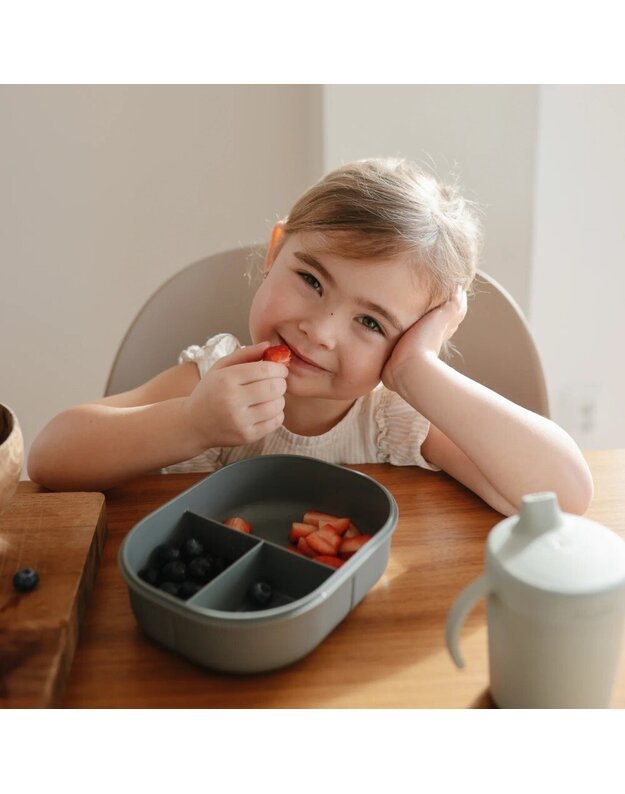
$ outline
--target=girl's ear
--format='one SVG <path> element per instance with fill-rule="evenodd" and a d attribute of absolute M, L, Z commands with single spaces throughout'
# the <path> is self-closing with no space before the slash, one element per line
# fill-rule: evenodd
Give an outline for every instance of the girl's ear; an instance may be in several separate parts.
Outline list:
<path fill-rule="evenodd" d="M 273 227 L 263 266 L 263 275 L 268 273 L 285 239 L 285 233 L 284 229 L 285 225 L 284 221 L 278 221 Z"/>

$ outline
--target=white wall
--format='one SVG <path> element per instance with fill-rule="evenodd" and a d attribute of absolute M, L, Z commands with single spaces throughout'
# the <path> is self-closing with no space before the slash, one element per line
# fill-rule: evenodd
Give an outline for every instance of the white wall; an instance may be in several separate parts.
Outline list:
<path fill-rule="evenodd" d="M 446 180 L 455 172 L 464 193 L 482 206 L 485 237 L 482 267 L 508 289 L 526 312 L 529 303 L 532 244 L 532 224 L 537 93 L 536 86 L 370 85 L 325 86 L 324 93 L 324 169 L 333 168 L 350 159 L 372 156 L 401 156 L 414 159 Z"/>
<path fill-rule="evenodd" d="M 0 400 L 15 409 L 23 429 L 27 450 L 38 431 L 57 412 L 71 404 L 101 396 L 118 345 L 136 312 L 163 281 L 186 265 L 213 252 L 265 239 L 269 227 L 312 182 L 321 176 L 321 89 L 317 86 L 0 86 Z"/>
<path fill-rule="evenodd" d="M 414 158 L 427 167 L 433 162 L 441 179 L 455 171 L 468 196 L 482 204 L 485 236 L 482 268 L 499 280 L 517 300 L 527 315 L 544 364 L 553 419 L 567 429 L 583 448 L 625 447 L 625 373 L 620 363 L 625 335 L 621 288 L 625 285 L 625 86 L 352 86 L 327 86 L 324 91 L 324 167 L 329 168 L 353 158 L 380 155 L 396 155 Z"/>
<path fill-rule="evenodd" d="M 625 371 L 622 364 L 625 339 L 625 314 L 622 302 L 625 291 L 625 86 L 544 86 L 540 92 L 536 191 L 534 211 L 534 255 L 530 319 L 549 376 L 548 385 L 555 417 L 584 448 L 625 447 Z"/>

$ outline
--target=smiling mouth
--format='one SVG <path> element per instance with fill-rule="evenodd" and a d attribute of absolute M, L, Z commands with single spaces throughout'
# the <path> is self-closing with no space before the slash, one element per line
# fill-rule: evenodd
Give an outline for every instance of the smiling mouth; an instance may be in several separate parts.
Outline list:
<path fill-rule="evenodd" d="M 327 370 L 302 356 L 298 352 L 293 346 L 289 344 L 281 337 L 279 337 L 282 343 L 288 346 L 292 355 L 291 364 L 295 363 L 297 365 L 303 368 L 319 372 L 327 372 Z"/>

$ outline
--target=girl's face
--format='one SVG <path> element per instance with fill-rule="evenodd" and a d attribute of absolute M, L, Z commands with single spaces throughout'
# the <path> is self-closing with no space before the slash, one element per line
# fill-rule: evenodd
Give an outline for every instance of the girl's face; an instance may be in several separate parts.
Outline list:
<path fill-rule="evenodd" d="M 401 335 L 425 313 L 428 307 L 426 291 L 419 288 L 413 268 L 406 257 L 386 261 L 374 260 L 353 260 L 330 253 L 318 244 L 319 236 L 315 233 L 290 234 L 275 257 L 271 246 L 265 264 L 265 278 L 254 297 L 250 312 L 250 333 L 254 343 L 267 340 L 274 344 L 286 344 L 293 352 L 286 389 L 293 396 L 351 400 L 370 392 L 380 381 L 382 369 Z"/>

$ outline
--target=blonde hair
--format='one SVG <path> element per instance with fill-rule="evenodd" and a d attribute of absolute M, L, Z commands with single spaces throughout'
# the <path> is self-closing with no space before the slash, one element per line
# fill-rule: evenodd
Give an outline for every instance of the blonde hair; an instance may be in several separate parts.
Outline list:
<path fill-rule="evenodd" d="M 293 207 L 284 223 L 285 237 L 294 232 L 318 232 L 328 251 L 354 259 L 375 258 L 387 259 L 406 254 L 413 256 L 418 277 L 425 278 L 432 307 L 450 298 L 459 284 L 469 292 L 476 273 L 481 243 L 481 229 L 474 210 L 475 204 L 462 197 L 455 185 L 442 184 L 411 161 L 394 158 L 375 158 L 350 162 L 332 171 L 306 191 Z"/>

